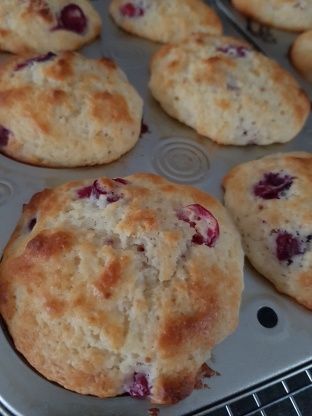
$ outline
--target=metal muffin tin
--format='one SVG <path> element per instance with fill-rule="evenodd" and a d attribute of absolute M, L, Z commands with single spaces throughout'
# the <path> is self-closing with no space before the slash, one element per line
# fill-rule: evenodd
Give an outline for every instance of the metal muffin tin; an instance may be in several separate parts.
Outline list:
<path fill-rule="evenodd" d="M 147 87 L 149 76 L 148 66 L 150 57 L 159 45 L 130 35 L 117 28 L 108 15 L 109 0 L 94 0 L 93 4 L 101 14 L 103 21 L 102 38 L 83 49 L 82 53 L 91 58 L 109 56 L 116 60 L 127 74 L 130 81 L 138 90 L 145 102 L 144 121 L 150 130 L 143 135 L 135 148 L 118 161 L 106 166 L 78 169 L 48 169 L 29 166 L 0 155 L 0 252 L 2 251 L 20 215 L 22 206 L 35 192 L 73 179 L 97 177 L 103 175 L 112 177 L 128 175 L 137 171 L 149 171 L 161 174 L 173 181 L 192 184 L 222 199 L 221 181 L 226 172 L 236 164 L 258 158 L 272 153 L 299 150 L 312 152 L 312 120 L 311 115 L 301 134 L 289 143 L 269 146 L 228 147 L 220 146 L 167 116 L 153 99 Z M 274 377 L 309 364 L 311 359 L 312 332 L 311 327 L 311 313 L 286 296 L 277 293 L 270 284 L 255 271 L 247 262 L 245 270 L 245 289 L 242 301 L 240 321 L 237 331 L 216 347 L 208 364 L 221 374 L 207 381 L 209 389 L 196 390 L 190 397 L 173 406 L 159 406 L 160 416 L 203 415 L 218 405 L 227 403 L 230 398 L 238 398 L 260 383 L 266 383 Z M 35 372 L 14 349 L 3 325 L 0 331 L 0 403 L 14 415 L 25 416 L 135 416 L 148 415 L 148 409 L 154 406 L 147 402 L 125 397 L 102 399 L 76 394 L 48 381 Z M 240 37 L 247 37 L 249 41 L 289 69 L 286 53 L 289 45 L 295 36 L 283 32 L 271 31 L 277 43 L 268 43 L 246 30 L 246 20 L 231 10 L 227 1 L 211 2 L 223 20 L 225 33 Z M 264 306 L 272 308 L 278 316 L 278 324 L 272 328 L 262 327 L 257 318 L 258 309 Z M 304 88 L 312 95 L 312 89 L 300 79 Z"/>

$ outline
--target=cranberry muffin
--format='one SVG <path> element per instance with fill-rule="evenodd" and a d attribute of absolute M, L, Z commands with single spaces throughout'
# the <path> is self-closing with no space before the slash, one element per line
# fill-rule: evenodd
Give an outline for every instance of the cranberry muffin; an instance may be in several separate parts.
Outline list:
<path fill-rule="evenodd" d="M 66 50 L 74 50 L 91 41 L 99 35 L 101 30 L 101 21 L 100 17 L 88 0 L 1 0 L 0 5 L 0 49 L 18 54 L 29 53 L 43 53 L 51 51 L 55 52 Z"/>
<path fill-rule="evenodd" d="M 108 397 L 128 393 L 134 397 L 146 397 L 154 403 L 170 404 L 182 399 L 192 392 L 205 361 L 210 355 L 211 349 L 237 327 L 243 280 L 243 254 L 239 234 L 224 207 L 209 195 L 191 187 L 173 184 L 156 175 L 144 173 L 123 178 L 88 180 L 73 182 L 36 194 L 24 208 L 21 219 L 5 250 L 0 267 L 0 311 L 7 324 L 17 349 L 23 354 L 33 367 L 47 378 L 79 393 Z"/>
<path fill-rule="evenodd" d="M 20 161 L 40 166 L 61 167 L 85 166 L 107 163 L 117 159 L 132 148 L 138 140 L 140 133 L 143 105 L 142 99 L 128 81 L 125 75 L 114 62 L 105 58 L 98 60 L 92 60 L 74 52 L 61 52 L 57 54 L 50 52 L 44 55 L 15 57 L 0 67 L 0 152 Z"/>
<path fill-rule="evenodd" d="M 153 41 L 165 43 L 170 42 L 178 42 L 188 38 L 193 33 L 222 34 L 222 25 L 220 19 L 214 11 L 201 0 L 133 0 L 129 1 L 125 0 L 112 0 L 110 7 L 110 14 L 118 26 L 127 31 L 138 36 L 146 38 Z"/>
<path fill-rule="evenodd" d="M 264 158 L 239 165 L 230 171 L 224 179 L 223 183 L 225 190 L 225 204 L 231 213 L 241 233 L 246 254 L 253 266 L 265 277 L 272 282 L 279 291 L 292 297 L 307 308 L 312 309 L 312 168 L 312 154 L 298 152 L 272 155 Z"/>
<path fill-rule="evenodd" d="M 155 98 L 169 115 L 193 128 L 200 134 L 208 137 L 218 143 L 226 145 L 246 145 L 251 144 L 264 145 L 287 142 L 296 136 L 302 128 L 310 112 L 310 102 L 306 95 L 300 88 L 296 80 L 274 61 L 255 51 L 244 41 L 230 37 L 202 35 L 195 35 L 186 41 L 179 44 L 169 44 L 162 47 L 153 57 L 151 63 L 150 89 Z"/>

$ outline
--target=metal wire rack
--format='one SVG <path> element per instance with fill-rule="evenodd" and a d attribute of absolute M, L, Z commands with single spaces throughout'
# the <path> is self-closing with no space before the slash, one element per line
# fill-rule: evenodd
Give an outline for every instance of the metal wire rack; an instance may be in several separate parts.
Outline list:
<path fill-rule="evenodd" d="M 197 413 L 198 416 L 290 416 L 312 416 L 312 367 L 311 364 L 305 368 L 295 371 L 283 378 L 277 380 L 249 393 L 239 400 L 234 400 L 230 402 L 225 406 L 224 405 L 212 411 Z"/>
<path fill-rule="evenodd" d="M 12 414 L 7 411 L 1 403 L 0 405 L 0 416 L 12 416 Z"/>

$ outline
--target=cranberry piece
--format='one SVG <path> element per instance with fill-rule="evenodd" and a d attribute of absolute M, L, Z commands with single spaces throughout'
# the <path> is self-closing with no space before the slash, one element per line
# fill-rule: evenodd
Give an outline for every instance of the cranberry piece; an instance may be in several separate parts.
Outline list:
<path fill-rule="evenodd" d="M 101 184 L 98 180 L 95 180 L 92 186 L 92 193 L 96 196 L 97 200 L 100 196 L 101 195 L 106 195 L 107 193 L 107 192 L 106 188 L 102 185 Z"/>
<path fill-rule="evenodd" d="M 128 392 L 132 397 L 141 399 L 145 398 L 150 395 L 150 390 L 146 376 L 142 373 L 134 373 L 132 382 L 128 389 Z"/>
<path fill-rule="evenodd" d="M 80 199 L 83 199 L 93 197 L 96 199 L 99 199 L 101 195 L 105 195 L 107 202 L 108 203 L 112 203 L 116 202 L 124 196 L 121 194 L 119 194 L 112 190 L 108 189 L 104 186 L 97 180 L 95 180 L 92 185 L 87 186 L 79 189 L 77 190 L 77 194 Z"/>
<path fill-rule="evenodd" d="M 108 203 L 110 203 L 117 202 L 121 197 L 121 195 L 116 194 L 114 191 L 108 190 L 97 180 L 95 180 L 95 182 L 93 184 L 93 188 L 92 193 L 98 200 L 101 195 L 105 195 Z"/>
<path fill-rule="evenodd" d="M 29 231 L 32 231 L 35 226 L 37 222 L 37 220 L 38 219 L 34 218 L 30 220 L 28 224 L 28 227 Z"/>
<path fill-rule="evenodd" d="M 62 9 L 58 18 L 58 26 L 54 29 L 63 29 L 68 30 L 74 32 L 78 34 L 82 34 L 86 30 L 87 24 L 87 19 L 84 13 L 80 7 L 74 3 L 70 3 Z"/>
<path fill-rule="evenodd" d="M 3 126 L 0 125 L 0 147 L 3 147 L 7 145 L 9 140 L 10 132 L 11 134 L 10 130 L 9 130 Z"/>
<path fill-rule="evenodd" d="M 141 7 L 137 6 L 130 2 L 128 2 L 120 7 L 120 12 L 123 16 L 132 18 L 136 17 L 140 17 L 144 15 L 144 9 Z"/>
<path fill-rule="evenodd" d="M 91 196 L 93 187 L 91 184 L 91 186 L 87 186 L 79 189 L 77 191 L 78 196 L 80 199 L 89 198 Z"/>
<path fill-rule="evenodd" d="M 279 231 L 276 238 L 276 255 L 279 261 L 287 261 L 289 265 L 292 263 L 292 258 L 297 255 L 304 254 L 305 250 L 300 239 L 285 231 Z"/>
<path fill-rule="evenodd" d="M 112 203 L 116 202 L 120 199 L 120 195 L 117 195 L 112 192 L 113 193 L 108 194 L 107 197 L 107 201 L 108 203 Z"/>
<path fill-rule="evenodd" d="M 232 45 L 228 45 L 226 46 L 222 46 L 217 48 L 217 51 L 228 55 L 234 58 L 242 58 L 246 57 L 250 49 L 244 46 Z"/>
<path fill-rule="evenodd" d="M 34 63 L 39 63 L 48 61 L 52 59 L 56 56 L 56 54 L 52 52 L 48 52 L 48 53 L 44 55 L 40 55 L 29 59 L 21 63 L 17 64 L 17 65 L 14 70 L 17 71 L 18 71 L 25 68 L 26 67 L 31 65 Z"/>
<path fill-rule="evenodd" d="M 279 173 L 274 173 L 270 172 L 265 174 L 263 178 L 254 186 L 253 190 L 255 195 L 264 199 L 278 199 L 291 187 L 294 178 L 288 175 L 283 175 Z"/>
<path fill-rule="evenodd" d="M 193 235 L 192 240 L 193 243 L 199 245 L 206 245 L 209 247 L 213 247 L 216 241 L 219 236 L 219 226 L 217 221 L 215 217 L 206 209 L 202 206 L 198 204 L 192 204 L 187 206 L 180 209 L 177 213 L 178 219 L 187 222 L 190 226 L 195 229 L 196 233 Z"/>
<path fill-rule="evenodd" d="M 143 118 L 141 122 L 141 127 L 140 136 L 141 138 L 144 134 L 149 133 L 150 133 L 150 131 L 148 126 L 145 122 L 144 124 Z"/>
<path fill-rule="evenodd" d="M 117 182 L 121 184 L 125 185 L 129 184 L 129 182 L 123 178 L 122 178 L 116 177 L 118 178 L 113 178 L 113 181 Z"/>

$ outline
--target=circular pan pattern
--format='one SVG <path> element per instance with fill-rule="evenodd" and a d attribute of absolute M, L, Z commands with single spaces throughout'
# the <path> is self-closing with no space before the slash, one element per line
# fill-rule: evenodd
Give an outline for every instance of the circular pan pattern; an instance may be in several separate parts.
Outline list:
<path fill-rule="evenodd" d="M 163 141 L 156 147 L 153 158 L 153 163 L 157 172 L 171 180 L 182 183 L 195 183 L 200 181 L 206 176 L 210 166 L 208 157 L 204 148 L 190 139 L 179 137 L 172 137 L 161 140 Z"/>

